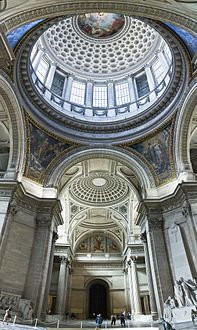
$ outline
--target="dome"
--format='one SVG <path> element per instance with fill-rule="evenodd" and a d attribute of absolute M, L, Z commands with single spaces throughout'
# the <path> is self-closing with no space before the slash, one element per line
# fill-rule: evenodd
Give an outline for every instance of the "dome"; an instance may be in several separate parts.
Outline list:
<path fill-rule="evenodd" d="M 172 98 L 168 91 L 176 95 L 182 84 L 184 72 L 181 68 L 185 66 L 183 58 L 171 32 L 159 23 L 147 19 L 112 13 L 91 13 L 69 16 L 41 23 L 42 29 L 36 29 L 32 31 L 19 50 L 18 63 L 20 67 L 17 82 L 20 92 L 24 94 L 28 104 L 27 111 L 33 111 L 35 115 L 62 135 L 66 132 L 67 138 L 87 141 L 91 140 L 97 143 L 108 141 L 114 141 L 121 136 L 122 140 L 135 138 L 142 133 L 146 134 L 153 126 L 154 122 L 163 124 L 169 115 L 169 107 L 173 113 L 172 101 L 176 104 L 176 97 Z M 34 97 L 34 105 L 27 100 Z"/>
<path fill-rule="evenodd" d="M 92 13 L 65 18 L 48 28 L 35 44 L 31 53 L 31 61 L 33 74 L 37 77 L 35 82 L 39 92 L 43 95 L 43 88 L 49 90 L 47 101 L 55 108 L 72 117 L 73 115 L 79 119 L 97 122 L 105 121 L 107 116 L 111 122 L 125 117 L 129 118 L 138 112 L 139 104 L 142 111 L 154 103 L 165 90 L 170 81 L 170 74 L 172 70 L 172 56 L 168 45 L 157 31 L 145 22 L 133 17 L 110 13 Z M 38 56 L 43 50 L 43 57 Z M 157 89 L 156 97 L 152 97 Z"/>
<path fill-rule="evenodd" d="M 142 67 L 147 57 L 154 56 L 154 52 L 161 42 L 161 37 L 156 31 L 144 22 L 138 19 L 132 17 L 109 13 L 101 15 L 98 12 L 93 14 L 87 14 L 66 18 L 48 29 L 43 35 L 38 43 L 48 50 L 47 52 L 50 58 L 68 72 L 75 74 L 83 79 L 85 77 L 103 81 L 103 76 L 107 77 L 120 77 Z M 114 25 L 110 22 L 120 21 L 118 31 L 115 31 Z M 85 26 L 88 32 L 90 33 L 85 32 Z M 104 21 L 100 21 L 100 16 L 103 20 Z M 106 24 L 103 27 L 102 22 Z M 92 31 L 89 30 L 92 25 Z M 93 35 L 93 30 L 96 31 Z"/>
<path fill-rule="evenodd" d="M 96 204 L 97 206 L 102 205 L 108 205 L 112 203 L 117 202 L 125 198 L 129 192 L 129 188 L 127 184 L 124 180 L 119 177 L 115 176 L 109 176 L 108 172 L 99 172 L 91 173 L 86 177 L 80 177 L 73 181 L 69 188 L 69 190 L 73 198 L 78 200 L 87 204 Z"/>

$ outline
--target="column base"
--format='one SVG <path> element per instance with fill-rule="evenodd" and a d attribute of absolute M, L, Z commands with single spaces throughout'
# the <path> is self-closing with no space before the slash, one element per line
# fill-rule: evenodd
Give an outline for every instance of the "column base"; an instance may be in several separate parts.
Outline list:
<path fill-rule="evenodd" d="M 154 321 L 158 320 L 158 313 L 156 312 L 151 312 L 152 320 Z"/>
<path fill-rule="evenodd" d="M 46 319 L 47 313 L 45 312 L 41 312 L 40 316 L 40 320 L 43 321 L 47 320 Z"/>

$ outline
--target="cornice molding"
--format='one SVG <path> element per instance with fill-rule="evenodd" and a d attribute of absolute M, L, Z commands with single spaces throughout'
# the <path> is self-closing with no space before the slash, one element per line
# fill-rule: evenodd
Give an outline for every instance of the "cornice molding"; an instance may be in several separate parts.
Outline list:
<path fill-rule="evenodd" d="M 138 224 L 142 224 L 145 219 L 153 219 L 153 222 L 161 219 L 162 223 L 162 214 L 169 213 L 174 210 L 179 209 L 185 217 L 190 215 L 191 209 L 191 204 L 197 203 L 197 182 L 188 183 L 184 182 L 179 184 L 175 190 L 174 193 L 167 197 L 163 198 L 159 200 L 145 200 L 141 201 L 138 211 L 139 215 Z"/>
<path fill-rule="evenodd" d="M 8 32 L 9 31 L 22 24 L 27 23 L 35 19 L 43 18 L 47 17 L 51 18 L 63 15 L 76 14 L 84 13 L 84 11 L 90 12 L 101 11 L 105 11 L 121 13 L 130 14 L 134 16 L 140 16 L 147 17 L 153 19 L 157 18 L 159 20 L 164 21 L 168 21 L 175 24 L 180 25 L 191 31 L 197 32 L 197 28 L 195 20 L 191 18 L 186 17 L 183 15 L 165 8 L 159 8 L 149 4 L 144 3 L 142 4 L 134 4 L 129 2 L 119 3 L 115 1 L 111 2 L 101 1 L 97 2 L 91 1 L 86 2 L 67 2 L 69 3 L 50 5 L 46 6 L 46 4 L 41 5 L 40 8 L 34 9 L 32 8 L 25 10 L 21 13 L 14 14 L 12 17 L 5 18 L 3 22 Z"/>

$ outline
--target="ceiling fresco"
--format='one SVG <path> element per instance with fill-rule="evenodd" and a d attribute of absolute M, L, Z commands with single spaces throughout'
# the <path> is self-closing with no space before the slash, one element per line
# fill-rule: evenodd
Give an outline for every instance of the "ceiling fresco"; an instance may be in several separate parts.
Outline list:
<path fill-rule="evenodd" d="M 197 37 L 193 34 L 180 27 L 179 27 L 167 22 L 164 23 L 177 34 L 182 40 L 185 44 L 189 51 L 191 56 L 193 57 L 197 51 Z"/>
<path fill-rule="evenodd" d="M 171 124 L 165 128 L 161 131 L 152 137 L 131 146 L 131 148 L 138 152 L 151 166 L 155 173 L 156 181 L 158 185 L 166 182 L 170 180 L 175 177 L 175 173 L 173 157 L 172 141 L 173 137 L 173 124 Z"/>
<path fill-rule="evenodd" d="M 113 35 L 122 29 L 124 25 L 125 21 L 124 19 L 124 15 L 121 15 L 109 13 L 95 13 L 93 14 L 84 14 L 78 16 L 78 24 L 80 28 L 85 34 L 90 36 L 94 38 L 105 38 Z M 178 26 L 172 24 L 168 22 L 164 23 L 177 34 L 182 40 L 184 42 L 190 53 L 192 57 L 197 50 L 197 40 L 196 36 L 182 28 Z M 24 36 L 30 30 L 44 20 L 41 19 L 22 25 L 13 30 L 7 34 L 7 38 L 9 45 L 14 49 L 18 43 Z M 91 28 L 91 23 L 93 27 L 96 23 L 99 27 L 97 30 Z M 103 20 L 99 23 L 97 16 L 94 17 L 93 15 L 97 15 Z M 99 16 L 99 14 L 103 14 L 103 16 Z"/>
<path fill-rule="evenodd" d="M 113 13 L 105 13 L 102 12 L 98 13 L 91 13 L 80 15 L 78 17 L 78 25 L 81 30 L 87 35 L 94 38 L 106 38 L 111 36 L 120 31 L 122 27 L 123 27 L 125 22 L 124 15 L 121 15 Z"/>
<path fill-rule="evenodd" d="M 50 167 L 65 151 L 66 150 L 71 149 L 71 145 L 61 141 L 54 137 L 53 135 L 46 132 L 29 121 L 27 121 L 28 129 L 28 150 L 26 162 L 25 176 L 37 182 L 42 183 L 46 176 L 47 172 Z"/>
<path fill-rule="evenodd" d="M 117 243 L 115 242 L 113 238 L 109 237 L 102 232 L 93 232 L 90 237 L 88 237 L 82 240 L 78 245 L 76 251 L 78 253 L 119 253 L 121 252 L 119 247 Z"/>
<path fill-rule="evenodd" d="M 13 30 L 7 34 L 7 37 L 9 45 L 13 48 L 15 48 L 15 47 L 18 43 L 29 30 L 43 21 L 43 19 L 39 19 L 41 20 L 38 20 L 31 22 L 27 24 L 22 25 L 19 27 Z"/>

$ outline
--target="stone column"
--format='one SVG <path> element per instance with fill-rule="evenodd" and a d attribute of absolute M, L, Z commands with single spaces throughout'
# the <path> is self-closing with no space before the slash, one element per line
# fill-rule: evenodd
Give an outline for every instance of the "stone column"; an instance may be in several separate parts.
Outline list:
<path fill-rule="evenodd" d="M 126 303 L 125 308 L 126 306 L 126 310 L 131 312 L 132 308 L 131 299 L 131 292 L 128 273 L 128 267 L 127 262 L 128 261 L 124 260 L 123 272 L 124 282 L 125 291 Z M 114 311 L 114 305 L 112 311 L 113 313 Z"/>
<path fill-rule="evenodd" d="M 61 256 L 60 259 L 60 266 L 58 282 L 57 294 L 56 309 L 56 314 L 65 315 L 66 302 L 67 294 L 68 283 L 69 267 L 69 262 L 67 257 L 63 256 Z"/>
<path fill-rule="evenodd" d="M 33 61 L 32 65 L 35 72 L 35 74 L 37 70 L 41 60 L 44 54 L 45 50 L 43 49 L 39 49 L 36 55 L 36 56 Z"/>
<path fill-rule="evenodd" d="M 51 281 L 53 266 L 54 257 L 55 247 L 55 243 L 58 237 L 57 233 L 55 232 L 53 232 L 52 244 L 51 249 L 50 260 L 48 272 L 46 288 L 45 293 L 45 295 L 42 308 L 42 318 L 45 318 L 47 312 L 48 302 L 48 297 L 50 289 Z"/>
<path fill-rule="evenodd" d="M 7 239 L 13 220 L 14 217 L 17 212 L 17 204 L 14 200 L 10 201 L 12 192 L 12 190 L 8 191 L 5 190 L 5 188 L 2 190 L 0 190 L 0 269 L 2 263 L 4 254 L 6 249 L 7 241 Z"/>
<path fill-rule="evenodd" d="M 133 77 L 130 77 L 130 75 L 127 79 L 129 88 L 129 92 L 130 100 L 132 104 L 130 105 L 130 109 L 133 110 L 137 110 L 138 106 L 137 108 L 136 98 L 136 94 L 134 84 Z"/>
<path fill-rule="evenodd" d="M 187 254 L 190 255 L 190 265 L 193 277 L 194 277 L 197 272 L 196 252 L 197 236 L 196 237 L 197 229 L 197 197 L 196 193 L 197 189 L 197 185 L 195 184 L 193 185 L 185 184 L 186 187 L 183 187 L 187 195 L 186 196 L 186 200 L 183 206 L 182 207 L 182 214 L 185 218 L 186 222 L 184 230 L 185 234 L 185 239 L 188 243 Z"/>
<path fill-rule="evenodd" d="M 87 83 L 86 94 L 85 102 L 85 106 L 89 108 L 90 107 L 92 107 L 92 103 L 93 87 L 93 83 L 92 81 L 88 81 Z"/>
<path fill-rule="evenodd" d="M 45 85 L 50 91 L 52 84 L 53 80 L 56 69 L 56 64 L 51 62 L 50 65 L 49 71 L 48 71 L 45 83 Z"/>
<path fill-rule="evenodd" d="M 6 226 L 6 221 L 7 212 L 9 208 L 9 205 L 15 185 L 12 187 L 8 185 L 3 184 L 2 188 L 1 186 L 0 189 L 0 247 L 1 245 Z M 11 203 L 10 206 L 11 208 Z"/>
<path fill-rule="evenodd" d="M 141 305 L 139 289 L 138 276 L 137 271 L 137 267 L 136 262 L 137 258 L 133 256 L 130 258 L 131 262 L 131 271 L 132 281 L 133 291 L 133 295 L 135 310 L 135 314 L 142 314 Z"/>
<path fill-rule="evenodd" d="M 133 286 L 132 279 L 131 264 L 131 260 L 129 259 L 127 263 L 128 265 L 127 271 L 128 273 L 129 290 L 130 303 L 131 309 L 131 314 L 134 315 L 135 313 L 134 297 Z"/>
<path fill-rule="evenodd" d="M 149 292 L 150 298 L 150 302 L 151 314 L 153 318 L 153 319 L 157 319 L 157 315 L 158 316 L 156 304 L 154 290 L 153 286 L 153 282 L 151 273 L 150 260 L 148 251 L 147 240 L 146 234 L 145 233 L 141 235 L 141 239 L 143 242 L 144 246 L 145 260 L 147 277 Z"/>
<path fill-rule="evenodd" d="M 65 100 L 68 101 L 70 100 L 71 90 L 73 81 L 73 77 L 70 75 L 67 80 L 67 83 L 65 93 Z"/>
<path fill-rule="evenodd" d="M 114 86 L 113 81 L 109 81 L 107 85 L 108 97 L 108 104 L 109 108 L 110 108 L 114 107 L 115 101 L 114 90 Z"/>
<path fill-rule="evenodd" d="M 146 64 L 144 68 L 145 68 L 146 75 L 149 87 L 150 92 L 153 92 L 149 94 L 150 101 L 154 101 L 156 97 L 156 92 L 152 90 L 156 89 L 154 88 L 156 87 L 155 82 L 152 71 L 150 65 Z"/>
<path fill-rule="evenodd" d="M 51 98 L 51 88 L 54 76 L 56 69 L 56 65 L 55 63 L 51 63 L 50 66 L 49 71 L 46 78 L 45 85 L 47 89 L 45 91 L 45 97 L 50 100 Z"/>
<path fill-rule="evenodd" d="M 148 215 L 147 234 L 147 238 L 148 248 L 150 259 L 151 272 L 152 276 L 155 295 L 157 310 L 160 317 L 163 313 L 163 306 L 165 301 L 169 296 L 173 296 L 173 292 L 172 281 L 169 266 L 169 262 L 166 249 L 163 228 L 163 220 L 161 216 L 162 215 L 154 216 L 150 214 Z"/>
<path fill-rule="evenodd" d="M 166 74 L 169 69 L 169 65 L 162 51 L 158 51 L 157 54 L 157 55 L 162 66 L 164 70 L 164 72 L 166 72 Z"/>

